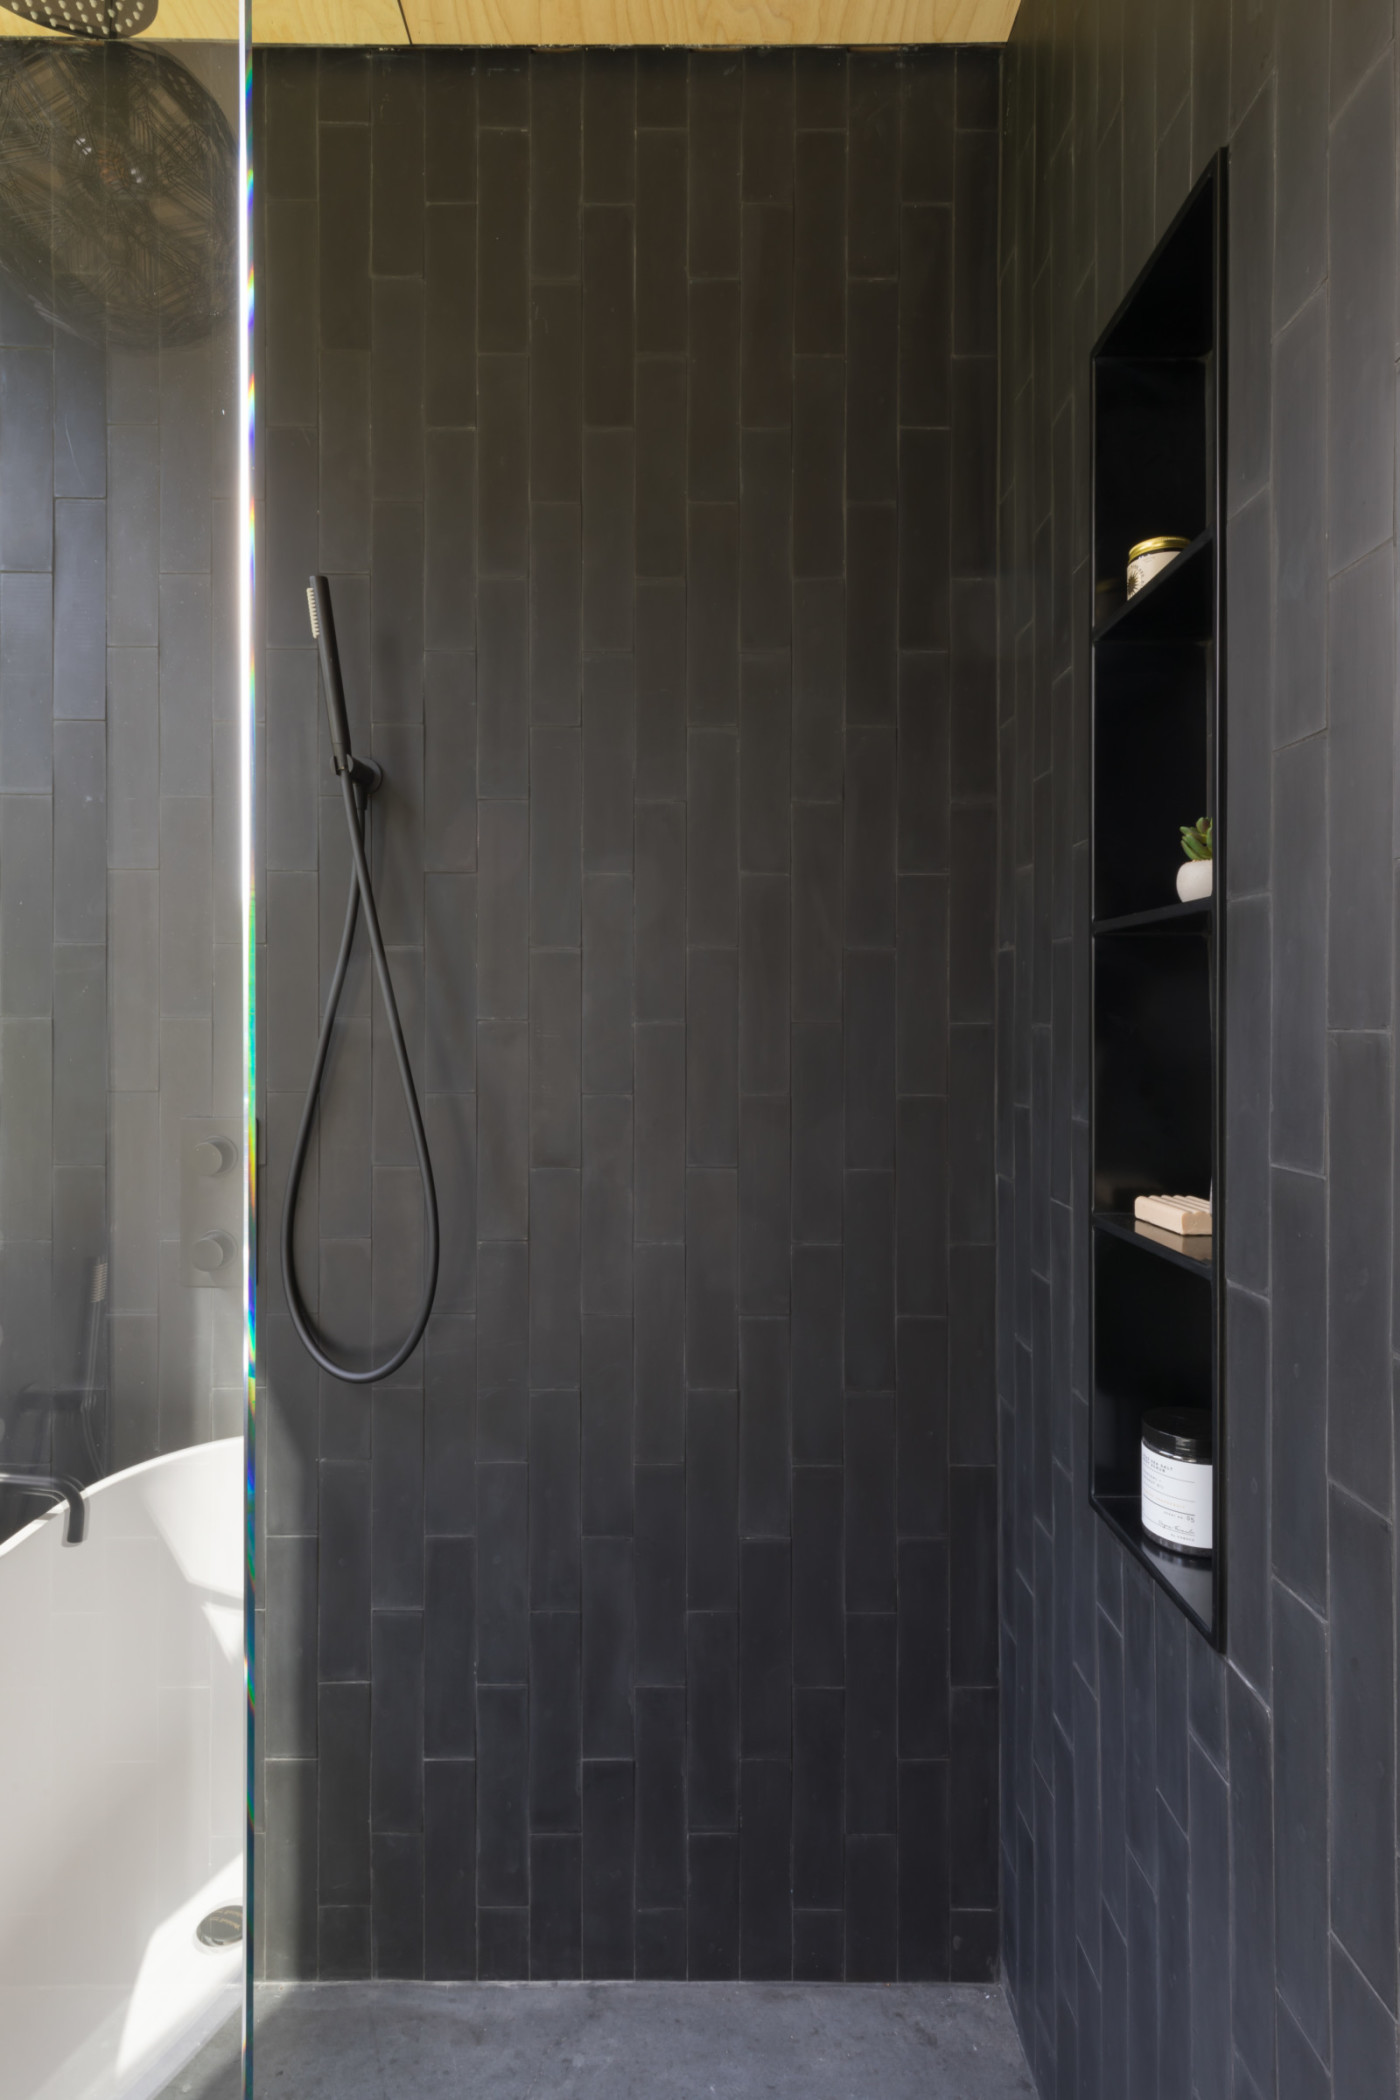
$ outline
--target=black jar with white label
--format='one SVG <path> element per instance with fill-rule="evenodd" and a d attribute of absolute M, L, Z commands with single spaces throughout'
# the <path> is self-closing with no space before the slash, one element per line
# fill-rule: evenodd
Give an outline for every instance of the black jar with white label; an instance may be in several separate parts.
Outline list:
<path fill-rule="evenodd" d="M 1193 1558 L 1210 1556 L 1213 1542 L 1213 1450 L 1210 1415 L 1205 1409 L 1161 1408 L 1143 1415 L 1141 1434 L 1141 1519 L 1144 1532 L 1156 1543 Z"/>

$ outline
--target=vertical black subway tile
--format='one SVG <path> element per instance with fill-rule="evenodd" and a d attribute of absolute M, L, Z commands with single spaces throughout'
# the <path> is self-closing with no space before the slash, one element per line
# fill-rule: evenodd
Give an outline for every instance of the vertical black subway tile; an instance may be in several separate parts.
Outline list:
<path fill-rule="evenodd" d="M 530 270 L 536 278 L 578 278 L 580 266 L 580 212 L 582 169 L 582 68 L 579 54 L 570 53 L 530 67 Z"/>
<path fill-rule="evenodd" d="M 371 69 L 371 145 L 373 174 L 371 194 L 371 267 L 376 276 L 418 276 L 422 268 L 424 97 L 423 60 L 414 52 L 375 57 Z"/>
<path fill-rule="evenodd" d="M 633 1341 L 631 1322 L 626 1315 L 585 1315 L 583 1323 L 580 1508 L 584 1536 L 630 1536 L 633 1518 L 632 1484 L 634 1391 Z"/>
<path fill-rule="evenodd" d="M 740 296 L 738 283 L 722 279 L 692 283 L 689 296 L 688 346 L 688 492 L 692 501 L 729 501 L 737 495 L 739 486 Z"/>
<path fill-rule="evenodd" d="M 941 1320 L 903 1317 L 897 1325 L 896 1401 L 898 1528 L 900 1537 L 937 1538 L 947 1534 L 949 1485 L 949 1377 L 947 1324 Z"/>
<path fill-rule="evenodd" d="M 582 375 L 582 306 L 578 284 L 550 281 L 532 286 L 530 310 L 530 495 L 534 501 L 578 502 L 581 484 Z"/>
<path fill-rule="evenodd" d="M 536 728 L 531 733 L 531 815 L 530 932 L 533 945 L 579 948 L 581 933 L 582 740 L 578 727 Z"/>
<path fill-rule="evenodd" d="M 322 1464 L 320 1471 L 320 1528 L 322 1573 L 319 1594 L 318 1672 L 322 1682 L 368 1678 L 370 1663 L 370 1467 L 360 1464 Z"/>
<path fill-rule="evenodd" d="M 949 1612 L 948 1550 L 945 1541 L 901 1541 L 898 1551 L 898 1744 L 900 1759 L 946 1759 L 949 1754 L 950 1728 L 948 1676 Z M 980 1741 L 973 1747 L 986 1756 L 990 1747 Z M 994 1770 L 994 1750 L 986 1769 Z"/>
<path fill-rule="evenodd" d="M 899 1776 L 898 1891 L 898 1975 L 902 1981 L 941 1981 L 949 1975 L 952 1955 L 948 1897 L 949 1869 L 949 1793 L 947 1764 L 939 1762 L 901 1762 Z"/>
<path fill-rule="evenodd" d="M 848 1169 L 844 1177 L 845 1311 L 845 1375 L 847 1386 L 854 1391 L 890 1391 L 894 1382 L 894 1173 L 882 1170 Z"/>
<path fill-rule="evenodd" d="M 590 205 L 584 212 L 584 288 L 583 403 L 585 421 L 592 427 L 628 425 L 633 421 L 634 260 L 633 217 L 631 210 L 617 205 Z"/>
<path fill-rule="evenodd" d="M 367 1681 L 348 1683 L 321 1683 L 318 1701 L 318 1740 L 321 1746 L 317 1814 L 318 1890 L 322 1903 L 368 1903 L 370 1895 L 370 1687 Z"/>
<path fill-rule="evenodd" d="M 638 131 L 636 146 L 636 274 L 635 285 L 636 347 L 639 354 L 679 352 L 686 348 L 687 279 L 686 272 L 687 176 L 686 137 L 679 129 Z"/>
<path fill-rule="evenodd" d="M 745 650 L 786 648 L 791 640 L 790 597 L 792 518 L 791 436 L 785 427 L 744 431 L 741 443 L 740 574 L 740 642 Z"/>
<path fill-rule="evenodd" d="M 1325 521 L 1326 433 L 1315 406 L 1323 394 L 1326 353 L 1326 307 L 1322 298 L 1314 298 L 1275 343 L 1273 363 L 1274 426 L 1273 439 L 1275 676 L 1273 701 L 1275 739 L 1282 745 L 1323 726 L 1326 682 Z"/>
<path fill-rule="evenodd" d="M 476 1977 L 476 1772 L 472 1762 L 441 1759 L 429 1761 L 425 1767 L 424 1854 L 424 1976 L 427 1980 L 466 1981 Z"/>
<path fill-rule="evenodd" d="M 688 1973 L 692 1980 L 721 1980 L 737 1977 L 739 1952 L 739 1842 L 736 1834 L 692 1834 L 688 1840 L 689 1878 L 687 1917 L 687 1945 Z"/>
<path fill-rule="evenodd" d="M 525 1981 L 529 1975 L 529 1910 L 524 1905 L 490 1906 L 482 1903 L 478 1909 L 479 1976 L 482 1981 Z"/>
<path fill-rule="evenodd" d="M 638 1021 L 684 1021 L 685 1009 L 686 809 L 679 803 L 638 805 L 635 821 L 635 992 Z"/>
<path fill-rule="evenodd" d="M 687 1090 L 687 1163 L 693 1166 L 732 1167 L 738 1163 L 738 1028 L 739 982 L 738 957 L 734 948 L 692 948 L 688 957 Z"/>
<path fill-rule="evenodd" d="M 836 1246 L 794 1246 L 792 1257 L 791 1288 L 791 1362 L 792 1460 L 795 1465 L 840 1465 L 843 1451 L 843 1410 L 841 1368 L 841 1249 Z"/>
<path fill-rule="evenodd" d="M 636 370 L 636 557 L 638 577 L 681 577 L 685 571 L 687 474 L 687 367 L 679 357 L 639 359 Z"/>
<path fill-rule="evenodd" d="M 588 52 L 584 61 L 584 196 L 589 202 L 626 203 L 633 199 L 636 116 L 636 64 L 631 50 Z"/>
<path fill-rule="evenodd" d="M 1327 1589 L 1327 1422 L 1316 1396 L 1326 1388 L 1327 1325 L 1320 1304 L 1325 1288 L 1326 1185 L 1321 1177 L 1276 1170 L 1272 1177 L 1271 1229 L 1273 1301 L 1270 1370 L 1273 1429 L 1270 1480 L 1270 1534 L 1272 1570 L 1318 1611 L 1325 1610 Z"/>
<path fill-rule="evenodd" d="M 424 165 L 425 193 L 430 201 L 467 202 L 475 196 L 477 111 L 473 55 L 467 51 L 438 51 L 425 69 L 424 104 Z M 326 54 L 322 55 L 321 103 L 323 119 L 326 114 Z"/>
<path fill-rule="evenodd" d="M 580 1591 L 579 1448 L 579 1398 L 574 1392 L 534 1392 L 530 1404 L 530 1600 L 533 1612 L 572 1613 L 578 1610 Z"/>
<path fill-rule="evenodd" d="M 689 510 L 687 674 L 687 716 L 693 724 L 713 725 L 735 724 L 738 714 L 739 570 L 740 552 L 738 507 L 732 503 L 692 503 Z"/>
<path fill-rule="evenodd" d="M 584 1541 L 582 1644 L 582 1751 L 585 1759 L 631 1759 L 634 1741 L 633 1700 L 634 1622 L 633 1555 L 630 1538 L 591 1538 Z"/>
<path fill-rule="evenodd" d="M 793 1671 L 795 1684 L 816 1687 L 836 1687 L 845 1683 L 843 1543 L 843 1477 L 838 1465 L 818 1467 L 799 1466 L 794 1469 L 792 1532 L 793 1596 Z"/>
<path fill-rule="evenodd" d="M 528 483 L 527 466 L 530 426 L 527 360 L 520 356 L 481 356 L 478 367 L 478 424 L 481 436 L 478 467 L 478 558 L 482 575 L 524 575 L 528 564 Z M 484 626 L 484 603 L 478 617 Z"/>
<path fill-rule="evenodd" d="M 801 356 L 794 360 L 792 382 L 792 568 L 794 576 L 839 577 L 844 565 L 844 503 L 845 403 L 842 361 L 835 356 Z"/>
<path fill-rule="evenodd" d="M 583 642 L 584 651 L 631 649 L 633 640 L 633 579 L 636 562 L 635 527 L 636 480 L 635 443 L 630 430 L 585 431 L 583 446 Z"/>
<path fill-rule="evenodd" d="M 688 1379 L 698 1386 L 732 1389 L 736 1381 L 737 1247 L 737 1175 L 734 1169 L 689 1167 L 686 1179 L 686 1358 Z"/>
<path fill-rule="evenodd" d="M 850 71 L 850 187 L 847 228 L 849 273 L 853 276 L 893 276 L 898 267 L 899 71 L 887 56 L 855 54 Z"/>
<path fill-rule="evenodd" d="M 691 1611 L 686 1619 L 687 1705 L 686 1795 L 688 1832 L 735 1830 L 738 1817 L 739 1740 L 737 1615 L 731 1612 Z"/>
<path fill-rule="evenodd" d="M 1390 1400 L 1386 1358 L 1386 1277 L 1376 1254 L 1389 1243 L 1392 1229 L 1390 1187 L 1374 1170 L 1375 1149 L 1384 1143 L 1391 1113 L 1392 1083 L 1388 1036 L 1334 1032 L 1329 1041 L 1328 1308 L 1328 1467 L 1331 1478 L 1383 1512 L 1390 1507 Z"/>
<path fill-rule="evenodd" d="M 637 1685 L 683 1686 L 686 1682 L 685 1639 L 686 1496 L 684 1468 L 678 1465 L 637 1467 L 635 1486 L 635 1541 Z"/>
<path fill-rule="evenodd" d="M 528 1570 L 527 1537 L 528 1510 L 527 1469 L 523 1464 L 482 1464 L 478 1468 L 478 1678 L 480 1686 L 525 1684 L 528 1667 Z M 484 1691 L 478 1705 L 478 1734 L 480 1739 L 485 1723 Z M 484 1770 L 488 1752 L 479 1739 L 478 1756 Z"/>
<path fill-rule="evenodd" d="M 900 214 L 900 271 L 898 289 L 898 414 L 900 426 L 946 427 L 950 416 L 954 302 L 952 276 L 953 214 L 946 204 L 912 203 L 907 196 Z"/>
<path fill-rule="evenodd" d="M 792 1884 L 794 1909 L 842 1908 L 844 1887 L 844 1740 L 843 1693 L 834 1689 L 809 1689 L 794 1692 L 792 1850 Z"/>
<path fill-rule="evenodd" d="M 476 1752 L 472 1688 L 475 1672 L 476 1552 L 474 1540 L 466 1538 L 437 1538 L 426 1543 L 424 1635 L 424 1750 L 429 1758 L 472 1758 Z"/>
<path fill-rule="evenodd" d="M 846 1631 L 846 1836 L 891 1832 L 897 1827 L 897 1705 L 896 1620 L 891 1614 L 848 1615 Z"/>
<path fill-rule="evenodd" d="M 1279 1995 L 1315 2049 L 1328 2053 L 1328 1971 L 1327 1698 L 1323 1624 L 1308 1608 L 1279 1587 L 1273 1606 L 1273 1665 L 1277 1683 L 1290 1686 L 1288 1704 L 1277 1712 L 1275 1734 L 1276 1945 Z"/>
<path fill-rule="evenodd" d="M 794 347 L 797 352 L 844 354 L 845 345 L 845 226 L 847 195 L 847 140 L 842 130 L 798 132 L 794 179 Z"/>
<path fill-rule="evenodd" d="M 582 1975 L 587 1978 L 628 1979 L 635 1973 L 633 1898 L 635 1842 L 634 1769 L 630 1757 L 625 1761 L 587 1763 L 583 1773 L 581 1868 Z"/>
<path fill-rule="evenodd" d="M 842 683 L 846 636 L 845 602 L 841 589 L 826 581 L 808 580 L 794 583 L 793 683 L 794 700 L 793 793 L 798 799 L 838 799 L 841 792 L 842 760 L 841 732 L 845 698 Z"/>
<path fill-rule="evenodd" d="M 749 1540 L 742 1547 L 740 1619 L 740 1721 L 742 1757 L 788 1759 L 792 1729 L 791 1592 L 790 1556 L 787 1541 Z"/>
<path fill-rule="evenodd" d="M 803 1024 L 794 1027 L 792 1080 L 793 1234 L 795 1242 L 832 1243 L 842 1239 L 844 1127 L 840 1024 Z M 875 1203 L 878 1223 L 878 1191 L 865 1204 Z"/>
<path fill-rule="evenodd" d="M 683 1237 L 685 1141 L 685 1035 L 682 1023 L 641 1024 L 634 1030 L 635 1142 L 634 1232 L 638 1243 L 678 1241 Z"/>
<path fill-rule="evenodd" d="M 789 1072 L 791 895 L 786 876 L 745 874 L 740 881 L 740 967 L 739 1082 L 744 1094 L 778 1094 L 786 1091 Z"/>
<path fill-rule="evenodd" d="M 790 1530 L 789 1477 L 791 1447 L 789 1337 L 785 1320 L 771 1319 L 743 1319 L 740 1329 L 740 1435 L 739 1522 L 741 1537 L 773 1536 L 786 1538 Z"/>
<path fill-rule="evenodd" d="M 855 282 L 850 288 L 848 304 L 846 374 L 846 498 L 848 503 L 880 503 L 893 501 L 899 492 L 896 436 L 899 417 L 898 386 L 899 317 L 897 284 L 892 281 Z M 931 577 L 924 577 L 925 590 Z"/>
<path fill-rule="evenodd" d="M 873 1981 L 894 1975 L 897 1963 L 897 1908 L 898 1846 L 894 1835 L 851 1835 L 846 1840 L 846 1977 L 851 1982 Z"/>
<path fill-rule="evenodd" d="M 639 584 L 636 608 L 636 792 L 639 798 L 665 799 L 683 794 L 686 762 L 685 713 L 685 587 L 682 581 Z"/>
<path fill-rule="evenodd" d="M 894 1611 L 896 1601 L 895 1536 L 895 1439 L 894 1402 L 886 1395 L 870 1395 L 848 1402 L 845 1438 L 845 1607 L 848 1614 Z"/>
<path fill-rule="evenodd" d="M 736 1398 L 732 1393 L 690 1391 L 687 1401 L 686 1476 L 687 1604 L 691 1612 L 732 1612 L 737 1605 L 739 1571 L 736 1549 L 738 1473 L 738 1431 Z"/>
<path fill-rule="evenodd" d="M 1234 1895 L 1233 1916 L 1232 2030 L 1235 2049 L 1258 2088 L 1266 2091 L 1273 2082 L 1275 1980 L 1272 1744 L 1269 1715 L 1242 1678 L 1232 1673 L 1229 1679 L 1230 1859 Z"/>
<path fill-rule="evenodd" d="M 529 185 L 529 137 L 523 130 L 487 128 L 487 87 L 490 76 L 484 72 L 479 81 L 479 109 L 483 124 L 478 143 L 479 229 L 478 264 L 478 347 L 483 351 L 521 351 L 527 347 L 529 314 L 528 243 Z"/>
<path fill-rule="evenodd" d="M 577 1832 L 580 1821 L 580 1621 L 577 1611 L 533 1610 L 530 1615 L 529 1747 L 529 1819 L 531 1834 Z"/>
<path fill-rule="evenodd" d="M 790 865 L 791 713 L 791 679 L 789 662 L 778 656 L 747 657 L 741 667 L 739 852 L 742 871 L 783 873 Z"/>
<path fill-rule="evenodd" d="M 1385 854 L 1391 811 L 1383 777 L 1390 763 L 1390 742 L 1366 697 L 1394 675 L 1394 630 L 1382 615 L 1395 590 L 1393 556 L 1384 548 L 1334 580 L 1330 593 L 1329 729 L 1328 744 L 1329 829 L 1328 1020 L 1330 1027 L 1379 1029 L 1389 1025 L 1389 1009 L 1382 988 L 1391 953 L 1391 883 L 1371 857 Z"/>
<path fill-rule="evenodd" d="M 844 889 L 843 810 L 838 803 L 796 803 L 792 811 L 792 1009 L 794 1021 L 834 1021 L 842 1012 L 842 956 L 844 921 Z M 857 892 L 864 913 L 867 902 L 878 920 L 881 910 L 882 871 L 886 842 L 867 835 L 859 838 L 862 854 Z M 845 825 L 861 829 L 861 803 L 845 812 Z M 878 802 L 878 770 L 874 798 Z"/>
<path fill-rule="evenodd" d="M 1330 1498 L 1331 1634 L 1329 1801 L 1332 1844 L 1331 1930 L 1393 2015 L 1396 2002 L 1396 1895 L 1387 1859 L 1393 1850 L 1396 1759 L 1394 1698 L 1395 1654 L 1390 1608 L 1395 1579 L 1392 1536 L 1388 1524 L 1333 1488 Z"/>
<path fill-rule="evenodd" d="M 847 605 L 845 663 L 847 724 L 887 724 L 895 720 L 898 565 L 896 545 L 896 507 L 892 504 L 850 504 L 847 509 Z"/>
<path fill-rule="evenodd" d="M 685 1829 L 683 1779 L 685 1735 L 685 1691 L 680 1685 L 673 1688 L 639 1688 L 636 1697 L 636 1901 L 638 1910 L 681 1908 L 685 1898 Z"/>
<path fill-rule="evenodd" d="M 1395 203 L 1386 174 L 1395 160 L 1394 96 L 1384 68 L 1373 71 L 1334 124 L 1329 162 L 1329 560 L 1334 573 L 1381 543 L 1391 529 L 1392 497 L 1384 461 L 1392 447 L 1395 409 L 1390 346 L 1395 278 Z M 1254 187 L 1271 203 L 1267 140 L 1261 139 L 1249 165 L 1261 168 Z M 1260 133 L 1264 124 L 1258 117 L 1249 130 Z"/>
<path fill-rule="evenodd" d="M 537 1835 L 532 1832 L 530 1844 L 530 1975 L 533 1980 L 574 1980 L 581 1975 L 581 1841 L 574 1835 Z"/>
<path fill-rule="evenodd" d="M 635 1260 L 635 1438 L 638 1463 L 679 1463 L 683 1450 L 684 1394 L 684 1249 L 677 1233 L 676 1244 L 637 1246 Z M 678 1162 L 677 1182 L 684 1176 Z"/>
<path fill-rule="evenodd" d="M 419 1611 L 375 1611 L 372 1618 L 372 1673 L 371 1826 L 374 1832 L 415 1832 L 421 1830 L 423 1745 L 423 1617 Z"/>
<path fill-rule="evenodd" d="M 692 59 L 689 82 L 689 205 L 688 258 L 691 277 L 737 277 L 739 263 L 741 126 L 743 82 L 742 59 L 736 54 L 717 64 Z"/>
<path fill-rule="evenodd" d="M 793 55 L 783 51 L 751 51 L 745 57 L 742 146 L 744 200 L 775 203 L 787 202 L 791 196 L 795 112 Z"/>
<path fill-rule="evenodd" d="M 790 208 L 770 203 L 747 203 L 742 210 L 741 318 L 741 420 L 746 427 L 789 424 L 792 407 L 793 261 L 793 220 Z"/>
<path fill-rule="evenodd" d="M 740 1947 L 739 1972 L 744 1978 L 782 1980 L 792 1974 L 792 1935 L 790 1845 L 792 1774 L 787 1760 L 745 1760 L 742 1769 L 740 1869 Z"/>

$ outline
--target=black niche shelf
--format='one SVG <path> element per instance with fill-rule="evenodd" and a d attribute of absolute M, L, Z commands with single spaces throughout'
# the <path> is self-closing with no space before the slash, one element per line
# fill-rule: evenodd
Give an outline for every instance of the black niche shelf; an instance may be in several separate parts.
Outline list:
<path fill-rule="evenodd" d="M 1096 1230 L 1108 1233 L 1150 1255 L 1181 1265 L 1189 1272 L 1210 1281 L 1213 1273 L 1213 1235 L 1178 1235 L 1136 1219 L 1131 1212 L 1101 1212 L 1093 1214 L 1093 1223 Z"/>
<path fill-rule="evenodd" d="M 1215 1645 L 1224 1647 L 1224 1293 L 1211 1238 L 1187 1239 L 1136 1222 L 1133 1199 L 1148 1192 L 1211 1195 L 1217 1237 L 1225 1214 L 1225 1164 L 1221 1146 L 1224 839 L 1217 825 L 1213 896 L 1184 904 L 1174 896 L 1182 826 L 1222 807 L 1224 770 L 1225 155 L 1211 163 L 1094 349 L 1091 370 L 1094 605 L 1088 609 L 1092 638 L 1091 1039 L 1091 1503 L 1116 1536 Z M 1212 1417 L 1215 1459 L 1213 1555 L 1195 1560 L 1157 1548 L 1140 1523 L 1141 1417 L 1158 1406 L 1204 1407 Z M 1179 557 L 1127 601 L 1124 586 L 1130 546 L 1169 533 L 1189 541 Z"/>
<path fill-rule="evenodd" d="M 1095 645 L 1121 645 L 1167 641 L 1208 642 L 1213 638 L 1215 581 L 1214 532 L 1208 526 L 1168 565 L 1099 624 L 1094 636 Z"/>
<path fill-rule="evenodd" d="M 1092 928 L 1094 935 L 1163 932 L 1175 932 L 1194 925 L 1205 929 L 1212 919 L 1213 897 L 1177 903 L 1095 920 Z"/>

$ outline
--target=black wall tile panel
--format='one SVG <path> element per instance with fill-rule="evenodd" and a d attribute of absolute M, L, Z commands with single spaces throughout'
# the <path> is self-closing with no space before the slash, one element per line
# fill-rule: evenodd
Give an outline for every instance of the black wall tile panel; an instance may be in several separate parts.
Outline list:
<path fill-rule="evenodd" d="M 996 55 L 434 53 L 268 56 L 267 234 L 260 290 L 268 334 L 268 860 L 270 1072 L 295 1097 L 315 1026 L 297 918 L 333 953 L 346 861 L 308 722 L 316 705 L 295 577 L 318 558 L 333 572 L 353 712 L 391 776 L 375 851 L 444 1205 L 444 1262 L 426 1356 L 368 1407 L 328 1390 L 320 1420 L 271 1344 L 269 1725 L 287 1775 L 320 1791 L 320 1850 L 268 1877 L 267 1973 L 523 1976 L 990 1977 L 997 1969 L 992 1150 L 995 397 Z M 384 1322 L 417 1261 L 411 1156 L 361 971 L 318 1200 L 326 1318 L 349 1319 L 363 1274 Z M 60 574 L 103 556 L 98 465 L 62 488 Z M 108 587 L 132 647 L 151 642 L 152 578 L 107 540 Z M 76 625 L 64 633 L 61 712 L 93 717 L 92 672 Z M 0 736 L 0 786 L 48 792 L 18 732 Z M 132 785 L 119 802 L 124 872 L 144 868 Z M 268 1115 L 273 1191 L 291 1123 L 280 1091 Z M 160 462 L 133 446 L 112 467 L 139 492 Z M 375 1172 L 346 1173 L 372 1107 Z M 209 764 L 161 731 L 161 769 Z"/>
<path fill-rule="evenodd" d="M 1002 1890 L 1007 1981 L 1040 2093 L 1315 2097 L 1394 2091 L 1396 2071 L 1394 1520 L 1392 1193 L 1394 906 L 1394 50 L 1389 7 L 1229 6 L 1146 13 L 1120 0 L 1068 17 L 1048 0 L 1023 0 L 1002 67 L 996 776 L 1000 843 L 996 1002 L 958 967 L 957 883 L 968 857 L 901 800 L 900 865 L 953 875 L 951 982 L 995 1020 L 1001 1513 Z M 1144 1580 L 1086 1506 L 1087 981 L 1079 962 L 1088 826 L 1087 367 L 1091 346 L 1211 154 L 1229 147 L 1228 784 L 1222 823 L 1231 899 L 1226 958 L 1226 1648 L 1220 1656 Z M 983 782 L 987 760 L 960 736 L 956 619 L 952 732 L 903 662 L 899 720 L 920 724 L 925 779 L 953 760 L 953 839 L 963 778 Z M 965 304 L 952 315 L 953 514 L 978 533 L 956 487 L 977 324 Z M 965 137 L 987 130 L 959 59 L 953 163 L 927 178 L 930 201 L 959 195 Z M 966 1497 L 953 1487 L 949 1568 L 954 1686 L 975 1614 L 956 1607 Z M 953 1692 L 954 1932 L 963 1913 L 957 1863 L 957 1726 L 964 1692 Z M 955 293 L 967 290 L 954 226 Z M 1359 1767 L 1371 1774 L 1363 1835 Z"/>

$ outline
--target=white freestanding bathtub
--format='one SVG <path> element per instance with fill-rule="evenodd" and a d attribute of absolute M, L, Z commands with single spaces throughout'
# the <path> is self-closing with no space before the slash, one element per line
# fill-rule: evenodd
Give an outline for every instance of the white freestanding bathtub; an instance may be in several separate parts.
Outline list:
<path fill-rule="evenodd" d="M 87 1537 L 65 1548 L 63 1506 L 0 1544 L 0 2100 L 147 2100 L 238 2002 L 243 1948 L 206 1950 L 195 1940 L 196 1925 L 214 1907 L 243 1901 L 244 1719 L 241 1438 L 170 1453 L 104 1480 L 87 1492 Z"/>

